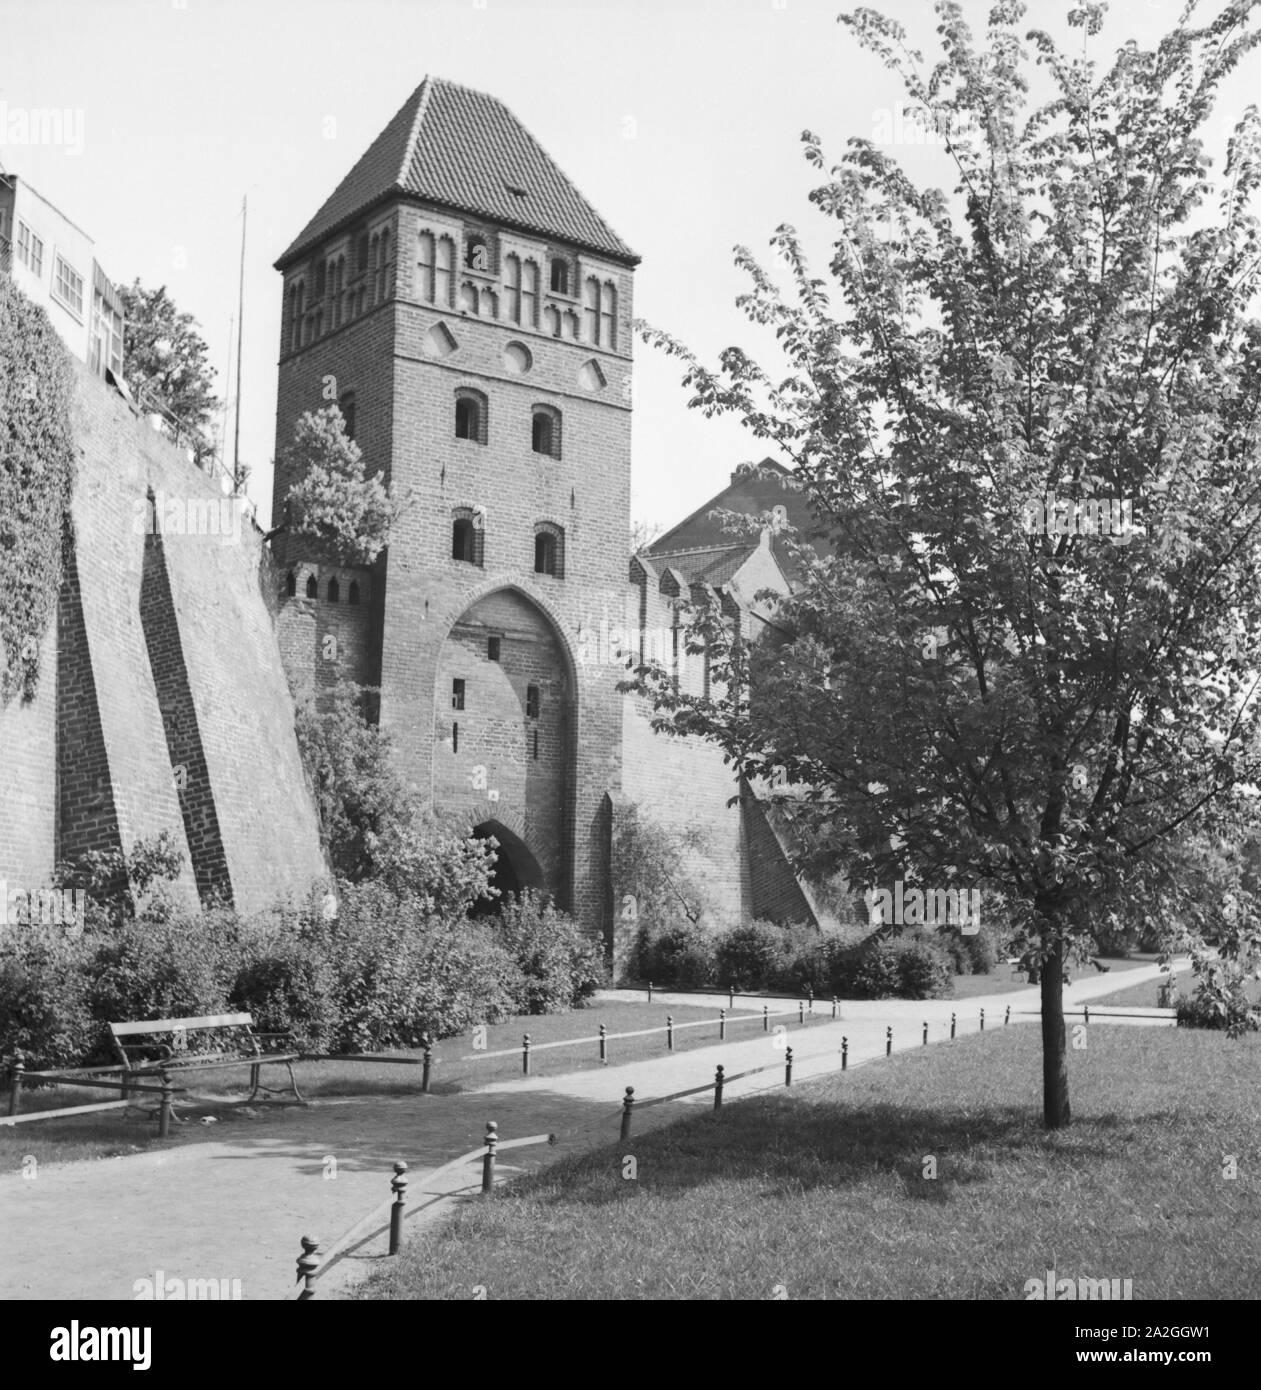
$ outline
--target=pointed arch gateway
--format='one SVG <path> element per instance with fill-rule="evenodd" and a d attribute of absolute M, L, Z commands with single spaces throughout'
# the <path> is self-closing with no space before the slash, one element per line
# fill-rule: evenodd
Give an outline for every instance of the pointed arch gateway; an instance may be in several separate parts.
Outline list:
<path fill-rule="evenodd" d="M 494 839 L 496 847 L 496 863 L 491 886 L 501 894 L 500 898 L 483 898 L 473 905 L 472 916 L 489 915 L 497 910 L 503 897 L 530 889 L 546 892 L 551 891 L 539 861 L 522 838 L 496 818 L 490 818 L 473 827 L 473 836 L 480 840 Z"/>
<path fill-rule="evenodd" d="M 571 906 L 573 894 L 577 712 L 577 672 L 569 643 L 543 601 L 518 585 L 492 587 L 474 596 L 448 630 L 439 653 L 434 694 L 433 803 L 438 812 L 458 815 L 479 839 L 493 836 L 499 844 L 495 887 L 510 893 L 529 887 L 549 892 L 561 906 Z"/>

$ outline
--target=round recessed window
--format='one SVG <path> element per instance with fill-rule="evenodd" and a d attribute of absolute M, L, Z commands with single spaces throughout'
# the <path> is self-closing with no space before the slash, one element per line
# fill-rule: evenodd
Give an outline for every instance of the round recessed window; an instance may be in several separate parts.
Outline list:
<path fill-rule="evenodd" d="M 509 370 L 518 374 L 524 374 L 532 368 L 532 356 L 529 350 L 524 344 L 517 342 L 511 342 L 506 347 L 503 354 L 504 364 Z"/>

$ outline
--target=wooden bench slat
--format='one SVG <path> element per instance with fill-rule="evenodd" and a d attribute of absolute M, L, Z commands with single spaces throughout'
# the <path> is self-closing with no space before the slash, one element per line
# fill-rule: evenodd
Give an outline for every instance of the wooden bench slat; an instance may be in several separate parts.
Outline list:
<path fill-rule="evenodd" d="M 253 1070 L 251 1101 L 262 1091 L 272 1092 L 261 1084 L 261 1067 L 272 1063 L 285 1065 L 289 1068 L 290 1086 L 299 1104 L 305 1104 L 294 1079 L 291 1064 L 301 1060 L 301 1052 L 265 1051 L 259 1046 L 262 1041 L 287 1038 L 288 1031 L 255 1033 L 252 1012 L 228 1014 L 107 1023 L 111 1041 L 122 1062 L 121 1073 L 124 1077 L 183 1074 L 199 1070 L 219 1070 L 249 1066 Z M 158 1044 L 156 1039 L 173 1034 L 178 1038 L 189 1033 L 211 1032 L 231 1028 L 241 1029 L 244 1036 L 208 1040 L 214 1051 L 183 1047 L 177 1050 L 169 1044 Z M 129 1037 L 147 1041 L 127 1043 L 121 1040 Z M 164 1052 L 165 1056 L 152 1056 L 154 1051 Z"/>
<path fill-rule="evenodd" d="M 132 1074 L 155 1073 L 164 1070 L 174 1073 L 196 1069 L 217 1069 L 248 1065 L 260 1065 L 272 1062 L 289 1062 L 301 1060 L 301 1054 L 263 1054 L 231 1055 L 218 1054 L 213 1056 L 191 1055 L 185 1063 L 176 1058 L 148 1064 L 133 1070 Z"/>
<path fill-rule="evenodd" d="M 116 1037 L 205 1029 L 228 1026 L 252 1026 L 252 1013 L 244 1013 L 182 1018 L 172 1018 L 129 1023 L 109 1022 L 108 1026 Z"/>

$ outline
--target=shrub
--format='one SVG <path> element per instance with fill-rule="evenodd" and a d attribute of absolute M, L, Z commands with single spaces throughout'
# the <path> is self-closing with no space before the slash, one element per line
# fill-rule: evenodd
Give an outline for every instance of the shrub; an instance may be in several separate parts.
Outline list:
<path fill-rule="evenodd" d="M 492 920 L 493 936 L 515 961 L 521 978 L 514 1006 L 518 1013 L 541 1014 L 578 1006 L 606 982 L 603 948 L 575 920 L 532 891 L 527 889 L 522 895 L 509 897 Z"/>
<path fill-rule="evenodd" d="M 1230 1036 L 1239 1036 L 1246 1032 L 1261 1029 L 1261 1010 L 1250 1000 L 1245 983 L 1247 976 L 1226 961 L 1216 966 L 1212 978 L 1201 981 L 1191 996 L 1179 995 L 1176 1005 L 1178 1026 L 1225 1030 Z"/>
<path fill-rule="evenodd" d="M 994 933 L 989 927 L 983 927 L 975 934 L 963 938 L 971 966 L 971 973 L 978 975 L 992 973 L 1000 957 L 1000 949 Z"/>
<path fill-rule="evenodd" d="M 228 994 L 240 959 L 239 924 L 235 914 L 222 909 L 200 913 L 176 909 L 168 913 L 147 913 L 85 940 L 89 941 L 87 992 L 93 1017 L 101 1024 L 107 1021 L 137 1021 L 167 1017 L 214 1014 L 228 1011 Z M 189 1036 L 189 1047 L 199 1047 L 201 1040 Z"/>
<path fill-rule="evenodd" d="M 720 935 L 715 944 L 715 964 L 717 981 L 721 986 L 732 985 L 739 990 L 762 989 L 770 987 L 780 978 L 788 961 L 787 944 L 783 930 L 766 922 L 756 921 L 746 925 L 738 926 Z"/>
<path fill-rule="evenodd" d="M 858 945 L 846 946 L 842 940 L 824 947 L 829 974 L 827 990 L 840 996 L 860 999 L 949 997 L 952 992 L 954 972 L 950 956 L 934 936 L 923 933 L 910 933 L 902 936 L 872 935 Z"/>
<path fill-rule="evenodd" d="M 494 870 L 496 850 L 488 841 L 474 837 L 466 825 L 443 819 L 427 809 L 416 809 L 408 819 L 387 821 L 378 836 L 369 838 L 374 859 L 373 872 L 384 886 L 419 903 L 424 915 L 451 918 L 465 915 L 477 900 L 488 895 Z"/>
<path fill-rule="evenodd" d="M 897 972 L 897 995 L 902 998 L 919 999 L 950 997 L 953 992 L 953 971 L 950 959 L 933 938 L 928 936 L 902 936 L 892 942 Z"/>
<path fill-rule="evenodd" d="M 171 831 L 164 830 L 155 836 L 135 841 L 131 850 L 90 851 L 73 861 L 63 861 L 56 866 L 55 881 L 60 887 L 84 890 L 87 899 L 91 924 L 94 929 L 103 929 L 135 916 L 138 910 L 165 913 L 165 908 L 160 903 L 167 885 L 177 879 L 183 863 L 183 856 Z"/>
<path fill-rule="evenodd" d="M 234 1009 L 252 1013 L 257 1030 L 293 1033 L 293 1043 L 303 1050 L 320 1051 L 333 1047 L 337 1039 L 340 1019 L 337 1003 L 337 973 L 319 943 L 289 934 L 282 929 L 248 942 L 229 994 Z"/>
<path fill-rule="evenodd" d="M 638 971 L 641 978 L 663 986 L 682 989 L 704 988 L 714 984 L 716 968 L 713 940 L 708 934 L 690 924 L 686 926 L 676 926 L 657 933 L 648 928 L 641 934 Z"/>
<path fill-rule="evenodd" d="M 848 961 L 848 985 L 841 992 L 855 998 L 876 999 L 896 997 L 899 991 L 899 960 L 893 939 L 881 936 L 872 936 L 852 953 Z"/>
<path fill-rule="evenodd" d="M 824 997 L 830 994 L 841 996 L 851 992 L 851 961 L 856 947 L 850 932 L 832 933 L 815 933 L 815 939 L 794 954 L 783 974 L 781 981 L 783 987 L 793 993 L 803 992 L 808 986 L 816 995 Z"/>
<path fill-rule="evenodd" d="M 80 1064 L 96 1045 L 100 1029 L 91 1016 L 85 984 L 82 940 L 34 928 L 11 930 L 0 953 L 0 1054 L 9 1054 L 18 1047 L 26 1054 L 32 1070 Z"/>
<path fill-rule="evenodd" d="M 939 931 L 934 938 L 939 948 L 950 960 L 953 973 L 957 975 L 990 974 L 998 960 L 998 950 L 992 930 L 987 926 L 974 934 L 965 935 L 955 928 L 949 928 Z"/>
<path fill-rule="evenodd" d="M 408 793 L 394 766 L 389 736 L 364 716 L 365 703 L 376 691 L 343 681 L 334 688 L 327 708 L 320 709 L 310 701 L 297 712 L 296 731 L 303 762 L 313 785 L 324 838 L 335 874 L 352 882 L 369 876 L 376 871 L 375 840 L 388 825 L 406 823 L 411 813 Z"/>
<path fill-rule="evenodd" d="M 448 1036 L 482 1022 L 493 1022 L 508 1015 L 523 987 L 519 968 L 485 921 L 426 915 L 424 901 L 393 892 L 379 881 L 344 886 L 337 920 L 323 926 L 324 948 L 337 972 L 338 1046 L 343 1050 L 373 1050 L 394 1046 L 417 1046 L 423 1035 Z"/>

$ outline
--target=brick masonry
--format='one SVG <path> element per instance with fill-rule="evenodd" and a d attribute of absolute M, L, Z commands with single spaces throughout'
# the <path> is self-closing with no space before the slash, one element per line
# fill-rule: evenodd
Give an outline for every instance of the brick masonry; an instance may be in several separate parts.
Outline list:
<path fill-rule="evenodd" d="M 354 393 L 355 433 L 368 472 L 386 480 L 403 507 L 385 552 L 365 580 L 372 600 L 350 614 L 343 574 L 336 605 L 326 597 L 331 558 L 287 535 L 278 543 L 281 649 L 294 693 L 317 698 L 340 679 L 381 687 L 380 721 L 393 736 L 402 772 L 424 800 L 475 827 L 498 828 L 517 881 L 540 881 L 587 924 L 600 929 L 617 964 L 627 943 L 616 940 L 609 852 L 612 825 L 631 801 L 668 826 L 701 832 L 702 848 L 689 854 L 689 868 L 712 901 L 717 926 L 747 919 L 753 906 L 748 817 L 742 816 L 731 772 L 714 746 L 653 735 L 646 710 L 616 689 L 627 668 L 608 647 L 608 626 L 669 629 L 679 591 L 645 576 L 628 588 L 633 313 L 631 264 L 395 192 L 385 194 L 358 218 L 281 262 L 285 311 L 280 356 L 273 525 L 285 522 L 287 490 L 298 480 L 285 454 L 300 416 Z M 782 576 L 764 543 L 741 572 L 747 593 L 734 589 L 753 615 L 755 590 Z M 591 277 L 616 291 L 615 335 L 586 312 L 585 288 Z M 535 313 L 511 292 L 509 257 L 539 272 Z M 535 535 L 542 529 L 556 535 L 564 554 L 555 574 L 536 572 Z M 535 453 L 531 419 L 539 406 L 552 418 L 560 448 Z M 359 270 L 359 251 L 388 232 L 392 264 Z M 456 557 L 452 527 L 458 516 L 472 519 L 477 531 L 471 557 Z M 453 255 L 449 288 L 431 269 L 430 250 L 447 238 Z M 567 260 L 573 294 L 549 292 L 552 258 Z M 456 424 L 456 401 L 475 401 L 480 413 L 470 429 Z M 761 899 L 796 911 L 790 890 L 782 884 Z M 758 844 L 783 859 L 783 847 L 769 828 Z M 290 314 L 300 285 L 307 296 L 299 328 Z M 464 681 L 462 711 L 453 707 L 455 680 Z M 531 685 L 540 691 L 538 718 L 528 709 Z M 488 656 L 489 639 L 499 639 L 499 659 Z"/>
<path fill-rule="evenodd" d="M 186 861 L 175 891 L 192 906 L 198 902 L 198 880 L 230 886 L 231 902 L 247 913 L 304 893 L 325 871 L 315 810 L 293 735 L 293 711 L 270 609 L 276 577 L 258 531 L 184 455 L 142 421 L 114 390 L 77 363 L 73 429 L 80 456 L 72 512 L 73 545 L 54 628 L 43 639 L 44 680 L 36 700 L 0 715 L 0 763 L 18 773 L 6 803 L 25 809 L 25 825 L 0 818 L 0 878 L 46 882 L 54 863 L 93 849 L 122 847 L 169 830 Z M 205 838 L 191 855 L 186 820 Z M 160 518 L 161 539 L 153 533 L 155 511 Z"/>

